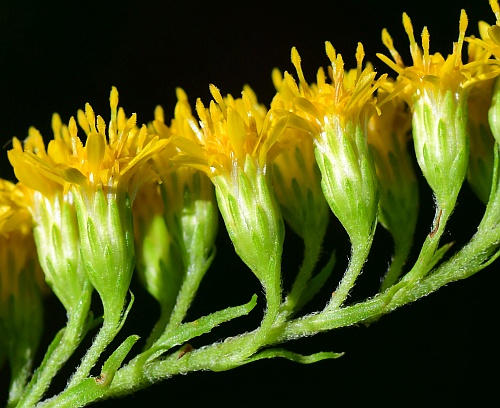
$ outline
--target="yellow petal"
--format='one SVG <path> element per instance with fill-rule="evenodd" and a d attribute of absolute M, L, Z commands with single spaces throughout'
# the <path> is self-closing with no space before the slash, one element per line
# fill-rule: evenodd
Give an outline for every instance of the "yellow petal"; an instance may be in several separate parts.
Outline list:
<path fill-rule="evenodd" d="M 241 117 L 237 111 L 231 107 L 228 107 L 227 112 L 227 136 L 230 141 L 232 147 L 237 157 L 243 160 L 246 155 L 245 146 L 245 142 L 247 138 L 247 133 L 243 119 Z"/>
<path fill-rule="evenodd" d="M 87 153 L 87 157 L 90 168 L 92 174 L 97 175 L 101 166 L 105 153 L 105 147 L 106 143 L 102 134 L 93 132 L 88 135 L 87 141 L 85 146 Z"/>

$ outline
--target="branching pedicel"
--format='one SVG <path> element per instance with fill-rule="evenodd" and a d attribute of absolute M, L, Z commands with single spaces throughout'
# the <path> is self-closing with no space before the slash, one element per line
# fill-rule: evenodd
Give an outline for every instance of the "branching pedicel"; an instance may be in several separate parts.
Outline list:
<path fill-rule="evenodd" d="M 8 407 L 56 406 L 81 407 L 97 400 L 124 395 L 180 373 L 202 370 L 223 371 L 264 358 L 281 357 L 304 363 L 339 357 L 337 353 L 321 352 L 304 357 L 280 347 L 286 341 L 377 318 L 455 281 L 474 274 L 498 258 L 500 237 L 499 109 L 500 10 L 496 1 L 491 2 L 497 25 L 480 24 L 481 38 L 465 38 L 468 21 L 464 10 L 460 17 L 458 38 L 449 57 L 429 53 L 429 31 L 423 29 L 421 46 L 416 42 L 410 18 L 404 13 L 403 24 L 409 38 L 413 65 L 405 66 L 386 29 L 381 36 L 392 57 L 377 54 L 398 76 L 378 75 L 365 59 L 361 43 L 356 52 L 357 67 L 346 71 L 342 57 L 328 41 L 325 50 L 331 63 L 326 70 L 320 68 L 313 84 L 304 77 L 298 50 L 292 48 L 292 61 L 297 74 L 272 72 L 276 95 L 267 109 L 250 88 L 244 88 L 241 98 L 225 97 L 211 84 L 212 101 L 207 105 L 197 99 L 195 116 L 183 90 L 177 89 L 178 102 L 169 126 L 162 108 L 158 107 L 151 123 L 138 128 L 136 115 L 128 117 L 119 105 L 117 88 L 111 88 L 109 125 L 88 106 L 65 126 L 56 114 L 53 118 L 54 137 L 47 145 L 34 127 L 23 142 L 15 138 L 8 154 L 18 182 L 0 181 L 0 362 L 9 362 L 11 373 Z M 262 284 L 267 305 L 260 325 L 255 330 L 195 349 L 188 342 L 223 323 L 251 313 L 257 299 L 186 322 L 186 314 L 214 258 L 219 213 L 237 254 Z M 143 286 L 160 305 L 161 315 L 141 351 L 133 348 L 139 336 L 131 334 L 106 359 L 98 376 L 90 373 L 120 331 L 135 300 L 128 287 L 135 272 Z M 325 308 L 312 314 L 301 314 L 302 309 L 327 283 L 336 262 L 333 253 L 326 265 L 317 265 L 330 216 L 334 215 L 348 233 L 352 249 L 348 267 Z M 472 239 L 449 258 L 443 259 L 451 244 L 439 244 L 465 178 L 487 208 Z M 394 237 L 394 256 L 388 271 L 381 270 L 381 286 L 373 298 L 350 304 L 349 295 L 366 262 L 378 222 Z M 413 139 L 417 162 L 434 195 L 436 215 L 414 265 L 406 265 L 416 225 L 419 197 L 409 143 Z M 54 338 L 38 368 L 31 367 L 42 330 L 42 300 L 52 292 L 67 311 L 67 324 Z M 282 256 L 286 223 L 304 242 L 303 262 L 289 291 L 284 293 L 282 282 Z M 55 396 L 46 395 L 52 380 L 94 326 L 100 330 L 65 387 Z M 103 316 L 94 317 L 92 299 L 94 289 L 102 302 Z M 462 52 L 467 44 L 468 62 L 462 62 Z M 85 135 L 85 142 L 80 138 L 78 125 Z"/>

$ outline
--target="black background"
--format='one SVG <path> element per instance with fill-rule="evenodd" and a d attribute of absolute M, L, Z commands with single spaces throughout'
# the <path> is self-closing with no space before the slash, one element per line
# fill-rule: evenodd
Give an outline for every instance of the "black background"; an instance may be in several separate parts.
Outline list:
<path fill-rule="evenodd" d="M 306 78 L 313 82 L 317 68 L 328 64 L 323 42 L 330 40 L 346 62 L 346 68 L 354 67 L 356 43 L 362 41 L 368 58 L 379 72 L 390 72 L 375 56 L 376 51 L 387 53 L 380 40 L 381 28 L 388 28 L 399 51 L 408 63 L 408 43 L 400 19 L 405 10 L 412 19 L 417 37 L 425 24 L 431 33 L 431 52 L 449 53 L 457 37 L 460 8 L 466 8 L 470 21 L 468 34 L 477 34 L 478 20 L 495 21 L 487 1 L 394 1 L 241 3 L 144 1 L 73 2 L 62 7 L 30 1 L 0 1 L 0 173 L 7 180 L 14 177 L 6 156 L 11 136 L 24 137 L 32 124 L 49 137 L 51 114 L 58 111 L 65 122 L 89 101 L 96 112 L 108 119 L 110 87 L 117 86 L 121 103 L 128 115 L 137 111 L 140 124 L 152 120 L 154 107 L 161 103 L 169 120 L 175 103 L 175 87 L 183 87 L 193 105 L 197 97 L 209 102 L 208 84 L 213 83 L 223 92 L 238 96 L 244 84 L 249 84 L 256 92 L 260 102 L 268 105 L 274 93 L 270 75 L 273 67 L 291 71 L 290 48 L 296 46 L 302 58 Z M 289 349 L 308 354 L 318 351 L 345 351 L 344 357 L 307 366 L 278 359 L 258 362 L 223 373 L 203 372 L 174 377 L 124 399 L 101 402 L 95 406 L 110 407 L 125 404 L 156 406 L 282 406 L 357 405 L 382 402 L 387 406 L 454 406 L 468 403 L 481 404 L 496 394 L 498 356 L 496 328 L 498 282 L 497 263 L 465 281 L 454 283 L 421 300 L 399 310 L 371 325 L 346 328 L 288 344 Z M 246 302 L 255 293 L 262 295 L 258 282 L 235 255 L 224 229 L 220 228 L 217 259 L 204 280 L 188 318 L 194 319 L 210 312 Z M 389 235 L 379 226 L 371 256 L 352 298 L 353 302 L 373 294 L 390 258 L 391 241 Z M 472 235 L 484 208 L 465 185 L 445 240 L 463 243 Z M 158 311 L 153 301 L 133 282 L 136 303 L 124 331 L 145 336 Z M 338 262 L 333 279 L 310 310 L 321 308 L 345 267 L 349 251 L 348 240 L 339 223 L 332 221 L 325 249 L 338 248 Z M 264 306 L 261 302 L 250 316 L 226 325 L 192 343 L 196 347 L 257 326 Z M 432 196 L 422 180 L 422 208 L 416 240 L 417 248 L 428 232 L 432 219 Z M 300 241 L 289 232 L 284 255 L 285 286 L 300 262 Z M 47 299 L 47 342 L 65 320 L 64 312 L 56 299 Z M 1 399 L 5 401 L 8 370 L 1 370 Z M 54 393 L 62 387 L 69 371 L 55 381 Z"/>

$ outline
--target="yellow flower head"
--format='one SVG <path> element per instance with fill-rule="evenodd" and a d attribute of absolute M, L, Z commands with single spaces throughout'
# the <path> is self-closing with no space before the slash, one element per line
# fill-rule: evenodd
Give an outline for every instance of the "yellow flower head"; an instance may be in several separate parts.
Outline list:
<path fill-rule="evenodd" d="M 468 98 L 468 121 L 467 125 L 470 147 L 470 156 L 467 174 L 467 179 L 472 189 L 483 203 L 487 203 L 490 195 L 492 181 L 494 161 L 494 147 L 495 139 L 491 130 L 496 127 L 490 127 L 488 113 L 491 105 L 494 86 L 494 79 L 483 81 L 472 89 Z"/>
<path fill-rule="evenodd" d="M 154 121 L 149 125 L 152 133 L 170 141 L 169 145 L 153 158 L 154 166 L 161 179 L 161 185 L 148 183 L 140 190 L 138 198 L 143 200 L 136 208 L 136 213 L 140 218 L 136 217 L 137 269 L 145 287 L 161 305 L 162 314 L 164 318 L 170 315 L 178 298 L 180 287 L 196 288 L 210 264 L 214 253 L 213 247 L 217 229 L 218 212 L 214 194 L 214 187 L 208 176 L 196 168 L 180 165 L 171 159 L 177 154 L 176 140 L 185 140 L 195 144 L 204 137 L 194 117 L 186 93 L 180 88 L 176 88 L 177 100 L 170 126 L 166 125 L 162 106 L 156 106 Z M 177 310 L 170 318 L 169 324 L 183 316 Z M 151 200 L 157 203 L 151 210 Z M 146 187 L 149 191 L 146 196 Z"/>
<path fill-rule="evenodd" d="M 379 205 L 379 220 L 385 228 L 391 232 L 396 239 L 410 240 L 416 222 L 418 207 L 418 186 L 410 150 L 412 114 L 401 95 L 397 95 L 382 106 L 380 115 L 373 115 L 369 121 L 368 130 L 368 141 L 373 155 L 379 183 L 380 200 Z M 387 91 L 379 89 L 377 96 L 381 97 Z M 397 87 L 397 80 L 390 83 L 391 87 Z"/>
<path fill-rule="evenodd" d="M 302 130 L 294 128 L 289 128 L 284 132 L 283 137 L 290 145 L 275 159 L 273 169 L 273 186 L 284 217 L 293 230 L 302 238 L 314 236 L 323 237 L 329 221 L 330 209 L 326 201 L 321 188 L 321 175 L 315 159 L 313 142 L 307 133 Z"/>
<path fill-rule="evenodd" d="M 87 136 L 85 146 L 78 136 L 76 120 L 71 118 L 67 127 L 61 124 L 59 116 L 55 113 L 52 123 L 55 138 L 49 142 L 47 149 L 39 132 L 32 128 L 23 144 L 14 137 L 14 147 L 8 154 L 16 175 L 27 186 L 44 194 L 52 194 L 55 185 L 62 186 L 66 192 L 72 184 L 90 192 L 101 188 L 108 194 L 115 194 L 117 189 L 124 190 L 133 198 L 140 183 L 152 176 L 144 164 L 156 153 L 163 148 L 169 141 L 150 137 L 145 126 L 140 129 L 136 128 L 136 115 L 126 118 L 123 109 L 118 109 L 118 91 L 113 87 L 110 95 L 111 119 L 107 134 L 104 119 L 100 116 L 96 117 L 91 106 L 87 104 L 84 111 L 78 110 L 77 121 Z"/>
<path fill-rule="evenodd" d="M 428 30 L 425 26 L 422 33 L 422 48 L 416 43 L 410 18 L 403 13 L 403 24 L 410 41 L 410 50 L 413 62 L 413 66 L 405 67 L 399 54 L 395 49 L 391 38 L 384 28 L 382 35 L 382 40 L 390 52 L 394 61 L 383 55 L 376 55 L 399 74 L 398 79 L 412 109 L 412 130 L 416 156 L 419 165 L 434 193 L 438 207 L 447 210 L 453 208 L 456 198 L 466 174 L 469 160 L 469 143 L 467 131 L 467 98 L 472 88 L 478 83 L 495 75 L 495 71 L 484 67 L 489 64 L 489 54 L 474 46 L 469 53 L 470 62 L 463 64 L 462 53 L 468 21 L 463 9 L 460 16 L 458 41 L 454 44 L 452 53 L 445 58 L 439 53 L 430 54 L 429 46 L 430 38 Z"/>
<path fill-rule="evenodd" d="M 440 53 L 430 54 L 430 36 L 427 27 L 422 28 L 422 47 L 416 42 L 411 21 L 407 14 L 403 12 L 403 25 L 410 42 L 410 51 L 413 62 L 413 66 L 405 67 L 402 58 L 395 48 L 391 37 L 385 28 L 382 32 L 382 40 L 392 56 L 393 60 L 382 54 L 376 55 L 403 78 L 402 86 L 409 86 L 407 90 L 411 96 L 420 94 L 422 90 L 446 91 L 461 92 L 479 81 L 487 78 L 482 68 L 487 62 L 487 54 L 483 53 L 479 58 L 466 64 L 462 60 L 462 53 L 468 21 L 466 13 L 463 9 L 460 16 L 458 41 L 453 44 L 453 52 L 445 58 Z"/>
<path fill-rule="evenodd" d="M 0 179 L 0 304 L 2 299 L 6 299 L 7 293 L 17 293 L 19 289 L 18 275 L 29 264 L 33 271 L 35 280 L 38 287 L 43 293 L 48 293 L 48 289 L 45 284 L 44 279 L 37 260 L 36 250 L 33 238 L 32 229 L 33 224 L 31 215 L 27 207 L 30 198 L 25 194 L 23 186 L 19 184 L 14 184 L 6 180 Z"/>
<path fill-rule="evenodd" d="M 243 167 L 248 156 L 254 160 L 256 166 L 265 171 L 267 163 L 271 161 L 280 151 L 275 143 L 286 125 L 287 118 L 274 115 L 272 111 L 268 111 L 263 105 L 259 104 L 253 91 L 247 85 L 243 90 L 241 98 L 236 99 L 229 95 L 223 99 L 220 92 L 215 86 L 211 85 L 210 90 L 215 100 L 211 102 L 207 109 L 199 98 L 195 106 L 200 119 L 201 129 L 200 133 L 195 127 L 191 127 L 195 133 L 196 141 L 185 136 L 177 138 L 175 142 L 181 153 L 175 160 L 180 164 L 185 164 L 203 171 L 211 177 L 222 174 L 233 174 L 235 169 Z M 191 120 L 187 124 L 194 124 Z"/>
<path fill-rule="evenodd" d="M 345 72 L 343 59 L 340 53 L 338 55 L 330 42 L 326 42 L 326 53 L 332 63 L 328 70 L 331 83 L 328 82 L 323 68 L 318 69 L 316 84 L 308 85 L 305 79 L 301 66 L 301 60 L 297 48 L 292 48 L 292 61 L 297 71 L 299 82 L 299 87 L 289 73 L 285 73 L 285 80 L 289 89 L 296 97 L 294 101 L 299 109 L 303 111 L 307 118 L 320 128 L 333 117 L 341 121 L 341 126 L 344 127 L 346 121 L 359 122 L 367 119 L 377 110 L 377 102 L 373 95 L 377 88 L 383 85 L 388 75 L 384 74 L 375 81 L 376 74 L 370 63 L 363 69 L 364 50 L 362 44 L 358 43 L 356 54 L 357 68 Z M 288 90 L 283 97 L 288 98 Z"/>
<path fill-rule="evenodd" d="M 497 60 L 500 59 L 500 8 L 497 0 L 490 0 L 489 2 L 493 12 L 494 12 L 496 19 L 496 25 L 491 25 L 481 20 L 478 25 L 479 27 L 480 39 L 472 37 L 465 39 L 472 45 L 477 45 L 484 51 L 495 56 Z"/>
<path fill-rule="evenodd" d="M 318 70 L 316 83 L 309 85 L 306 81 L 302 70 L 300 57 L 296 49 L 292 48 L 291 60 L 298 74 L 298 85 L 290 74 L 285 72 L 284 79 L 285 87 L 276 72 L 273 77 L 279 95 L 273 100 L 273 105 L 291 111 L 290 125 L 309 132 L 314 137 L 315 155 L 321 174 L 321 184 L 324 195 L 332 211 L 346 229 L 354 245 L 370 242 L 375 223 L 378 202 L 375 170 L 366 139 L 368 120 L 379 108 L 374 94 L 387 80 L 386 73 L 377 79 L 372 65 L 368 64 L 363 69 L 364 50 L 362 44 L 358 43 L 356 54 L 357 68 L 345 72 L 343 58 L 335 50 L 330 42 L 326 42 L 326 53 L 331 62 L 328 72 L 328 81 L 323 68 Z M 305 119 L 302 127 L 296 117 Z"/>
<path fill-rule="evenodd" d="M 401 95 L 398 95 L 380 107 L 380 115 L 373 115 L 370 119 L 368 126 L 368 143 L 374 149 L 383 157 L 388 160 L 391 154 L 397 157 L 400 150 L 405 150 L 408 143 L 411 139 L 411 114 Z M 387 95 L 387 90 L 398 87 L 397 81 L 391 81 L 387 83 L 386 90 L 379 89 L 377 95 Z"/>
<path fill-rule="evenodd" d="M 13 378 L 24 377 L 20 370 L 31 372 L 31 365 L 38 347 L 43 329 L 43 300 L 42 295 L 48 289 L 44 284 L 31 229 L 32 224 L 30 215 L 23 202 L 22 193 L 18 186 L 4 180 L 0 179 L 0 345 L 1 349 L 0 354 L 9 360 Z"/>
<path fill-rule="evenodd" d="M 32 222 L 31 216 L 27 207 L 28 203 L 28 200 L 21 187 L 6 180 L 0 179 L 0 235 L 6 235 L 13 230 L 17 230 L 21 231 L 25 234 L 31 234 Z"/>

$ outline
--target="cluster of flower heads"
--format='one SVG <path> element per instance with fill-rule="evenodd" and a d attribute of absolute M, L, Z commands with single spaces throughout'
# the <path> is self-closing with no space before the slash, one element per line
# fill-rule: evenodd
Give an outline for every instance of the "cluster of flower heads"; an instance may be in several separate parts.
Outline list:
<path fill-rule="evenodd" d="M 254 92 L 246 86 L 240 98 L 224 96 L 211 84 L 212 101 L 207 105 L 197 99 L 195 116 L 183 90 L 177 90 L 178 101 L 170 126 L 165 121 L 163 109 L 157 108 L 153 122 L 139 128 L 135 114 L 129 117 L 118 106 L 118 92 L 114 87 L 111 92 L 109 125 L 87 105 L 65 126 L 56 113 L 52 122 L 54 136 L 47 144 L 34 127 L 23 141 L 15 138 L 8 156 L 18 180 L 17 185 L 0 179 L 0 255 L 10 260 L 0 259 L 0 321 L 4 318 L 5 301 L 16 294 L 13 266 L 37 257 L 49 285 L 70 312 L 76 306 L 88 279 L 102 297 L 106 314 L 121 313 L 132 271 L 137 267 L 144 283 L 156 299 L 171 308 L 174 294 L 163 296 L 183 279 L 164 269 L 179 269 L 186 273 L 192 263 L 206 263 L 212 257 L 217 218 L 211 207 L 219 209 L 237 252 L 269 291 L 276 290 L 280 280 L 275 271 L 280 260 L 284 221 L 305 240 L 324 233 L 331 210 L 345 228 L 353 244 L 371 241 L 378 221 L 392 233 L 396 243 L 407 240 L 415 226 L 418 198 L 416 178 L 410 157 L 411 130 L 418 164 L 434 193 L 437 205 L 445 209 L 452 205 L 466 176 L 482 201 L 488 199 L 494 140 L 500 141 L 500 126 L 490 128 L 488 120 L 496 125 L 500 114 L 490 104 L 500 63 L 500 13 L 497 1 L 490 2 L 497 21 L 492 27 L 481 21 L 479 38 L 465 36 L 468 20 L 465 11 L 460 14 L 458 39 L 448 57 L 430 53 L 428 29 L 423 28 L 421 45 L 417 42 L 409 16 L 403 14 L 403 24 L 410 41 L 412 65 L 405 65 L 385 28 L 381 37 L 391 56 L 378 55 L 397 75 L 377 75 L 371 63 L 364 63 L 364 50 L 360 43 L 356 52 L 357 67 L 346 71 L 342 57 L 327 41 L 328 69 L 319 68 L 315 82 L 309 82 L 303 74 L 299 52 L 292 48 L 292 60 L 297 76 L 275 70 L 272 76 L 277 93 L 268 108 L 259 103 Z M 19 247 L 21 237 L 31 238 L 33 229 L 38 254 L 18 251 L 6 255 L 7 248 Z M 202 239 L 194 243 L 189 234 L 198 234 L 199 225 L 205 225 Z M 154 226 L 158 219 L 166 223 L 163 229 Z M 467 44 L 468 62 L 461 57 Z M 153 243 L 163 242 L 159 251 Z M 210 203 L 201 209 L 199 202 Z M 67 286 L 76 288 L 72 295 Z"/>

